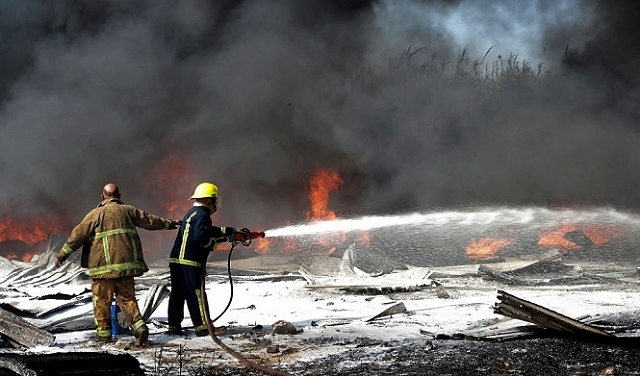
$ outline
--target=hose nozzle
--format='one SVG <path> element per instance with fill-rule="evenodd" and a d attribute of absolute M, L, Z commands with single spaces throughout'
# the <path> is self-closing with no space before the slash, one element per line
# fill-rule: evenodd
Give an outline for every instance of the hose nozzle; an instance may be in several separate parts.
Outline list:
<path fill-rule="evenodd" d="M 244 232 L 237 232 L 234 234 L 235 238 L 236 241 L 241 242 L 247 242 L 254 239 L 263 238 L 265 237 L 265 233 L 263 231 L 261 232 L 246 232 L 242 231 Z"/>

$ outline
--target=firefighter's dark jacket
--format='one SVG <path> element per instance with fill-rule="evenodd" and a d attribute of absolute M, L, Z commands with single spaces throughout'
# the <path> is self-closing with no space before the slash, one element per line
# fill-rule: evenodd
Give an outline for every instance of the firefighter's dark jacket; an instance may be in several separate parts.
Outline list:
<path fill-rule="evenodd" d="M 79 224 L 75 227 L 58 255 L 58 259 L 62 261 L 66 260 L 70 254 L 82 247 L 85 242 L 89 242 L 90 248 L 88 267 L 91 278 L 103 278 L 107 279 L 131 276 L 135 277 L 143 274 L 148 268 L 144 260 L 141 242 L 136 226 L 147 230 L 161 230 L 170 229 L 173 221 L 153 215 L 129 205 L 124 204 L 120 199 L 111 198 L 101 202 L 98 207 L 89 212 Z"/>
<path fill-rule="evenodd" d="M 231 236 L 235 233 L 235 228 L 213 226 L 210 215 L 210 211 L 204 206 L 199 206 L 195 205 L 185 215 L 174 244 L 170 254 L 169 263 L 190 267 L 200 267 L 205 263 L 210 252 L 215 250 L 219 241 L 228 241 L 224 238 Z"/>

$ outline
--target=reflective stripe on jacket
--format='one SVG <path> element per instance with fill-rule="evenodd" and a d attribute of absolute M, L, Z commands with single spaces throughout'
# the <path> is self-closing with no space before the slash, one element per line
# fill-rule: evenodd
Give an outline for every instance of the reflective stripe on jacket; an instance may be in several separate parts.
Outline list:
<path fill-rule="evenodd" d="M 148 230 L 162 230 L 169 229 L 172 221 L 145 212 L 130 205 L 126 205 L 118 199 L 112 198 L 102 202 L 85 216 L 81 223 L 74 228 L 58 256 L 62 260 L 66 259 L 69 255 L 79 249 L 86 242 L 90 242 L 90 250 L 88 262 L 89 273 L 92 278 L 115 278 L 127 276 L 139 276 L 149 270 L 144 260 L 141 241 L 136 228 L 139 227 Z"/>
<path fill-rule="evenodd" d="M 218 227 L 212 225 L 209 209 L 204 206 L 195 205 L 186 213 L 177 235 L 169 257 L 169 263 L 182 265 L 192 267 L 200 267 L 205 263 L 210 252 L 215 250 L 217 246 L 216 240 L 233 234 L 235 228 L 227 227 Z"/>

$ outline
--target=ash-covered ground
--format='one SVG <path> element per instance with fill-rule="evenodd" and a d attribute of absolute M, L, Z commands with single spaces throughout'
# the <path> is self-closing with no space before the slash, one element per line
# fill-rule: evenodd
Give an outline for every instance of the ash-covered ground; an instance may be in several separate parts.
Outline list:
<path fill-rule="evenodd" d="M 291 343 L 298 346 L 344 347 L 350 350 L 312 361 L 294 362 L 276 368 L 297 375 L 333 375 L 337 376 L 366 375 L 583 375 L 640 375 L 640 356 L 637 348 L 623 346 L 607 345 L 556 336 L 546 337 L 522 339 L 495 342 L 462 340 L 426 340 L 384 341 L 365 338 L 350 341 L 323 339 L 309 342 Z M 258 375 L 264 373 L 227 365 L 222 367 L 214 366 L 209 369 L 210 375 Z"/>
<path fill-rule="evenodd" d="M 344 267 L 346 253 L 342 258 L 319 256 L 291 256 L 287 265 L 277 265 L 284 257 L 263 257 L 236 261 L 239 274 L 249 273 L 250 265 L 258 261 L 262 269 L 290 269 L 281 275 L 258 278 L 249 276 L 235 278 L 237 301 L 218 323 L 228 325 L 229 330 L 219 338 L 248 359 L 261 365 L 296 375 L 548 375 L 640 375 L 640 314 L 637 310 L 640 285 L 634 266 L 615 263 L 566 263 L 557 255 L 548 255 L 548 260 L 500 260 L 494 263 L 461 265 L 431 269 L 424 275 L 425 268 L 412 268 L 374 276 L 367 275 L 349 276 L 335 268 Z M 190 375 L 255 375 L 264 374 L 240 363 L 216 346 L 209 338 L 201 339 L 189 335 L 177 340 L 159 332 L 155 337 L 154 354 L 161 348 L 167 354 L 177 351 L 175 346 L 182 346 L 182 367 Z M 495 313 L 497 293 L 502 290 L 612 334 L 612 339 L 593 338 L 552 330 Z M 296 334 L 275 334 L 273 322 L 286 319 L 296 330 Z M 214 308 L 224 302 L 224 272 L 211 280 L 222 301 L 214 304 Z M 160 373 L 176 371 L 174 354 L 172 362 L 153 362 Z M 488 269 L 510 276 L 507 284 L 483 272 Z M 400 303 L 406 308 L 390 315 L 381 315 L 385 310 Z M 320 270 L 334 270 L 335 275 L 315 274 Z M 221 270 L 225 263 L 220 263 L 211 270 Z M 304 275 L 305 281 L 295 279 L 299 272 Z"/>
<path fill-rule="evenodd" d="M 212 318 L 220 315 L 214 324 L 227 326 L 227 331 L 218 337 L 224 344 L 254 363 L 272 370 L 297 375 L 569 375 L 640 375 L 640 357 L 636 340 L 640 338 L 640 313 L 637 308 L 640 286 L 633 249 L 627 247 L 630 237 L 618 239 L 625 250 L 607 255 L 608 248 L 585 243 L 581 250 L 570 252 L 551 249 L 544 251 L 497 254 L 493 257 L 440 266 L 419 266 L 402 263 L 404 259 L 353 244 L 331 253 L 325 250 L 235 258 L 231 260 L 232 286 L 229 281 L 226 259 L 209 262 L 206 284 Z M 136 349 L 131 346 L 134 337 L 126 333 L 117 335 L 114 343 L 106 345 L 95 343 L 90 301 L 57 310 L 50 309 L 69 302 L 35 298 L 67 293 L 72 300 L 89 284 L 83 269 L 71 262 L 63 271 L 44 264 L 25 263 L 8 274 L 0 284 L 5 294 L 0 303 L 11 305 L 16 312 L 25 312 L 27 321 L 56 335 L 52 346 L 28 349 L 27 354 L 76 353 L 82 351 L 129 354 L 137 359 L 146 375 L 254 375 L 263 374 L 230 355 L 208 337 L 197 337 L 189 327 L 183 337 L 166 334 L 167 300 L 161 300 L 149 318 L 152 348 Z M 545 328 L 530 322 L 497 313 L 496 308 L 502 291 L 609 334 L 607 338 L 581 335 Z M 158 260 L 144 277 L 136 278 L 140 302 L 146 306 L 152 286 L 170 286 L 166 263 Z M 11 276 L 16 274 L 30 276 L 18 286 Z M 287 323 L 289 331 L 279 331 L 281 321 Z M 25 353 L 6 346 L 3 352 Z M 182 325 L 191 325 L 188 314 Z M 43 311 L 57 312 L 43 317 Z M 223 310 L 232 296 L 228 310 Z"/>

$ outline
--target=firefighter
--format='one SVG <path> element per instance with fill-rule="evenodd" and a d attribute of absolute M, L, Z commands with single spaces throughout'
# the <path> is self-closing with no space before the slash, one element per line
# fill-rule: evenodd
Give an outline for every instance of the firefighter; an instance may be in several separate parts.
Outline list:
<path fill-rule="evenodd" d="M 84 246 L 89 248 L 83 250 L 83 256 L 88 250 L 88 259 L 84 266 L 89 268 L 93 298 L 94 318 L 97 330 L 97 341 L 108 342 L 112 341 L 111 306 L 114 294 L 123 313 L 130 321 L 130 326 L 135 338 L 134 346 L 149 347 L 149 331 L 141 313 L 135 296 L 134 277 L 140 276 L 148 270 L 143 255 L 141 241 L 136 228 L 138 227 L 148 230 L 172 230 L 179 227 L 180 221 L 162 218 L 148 213 L 132 206 L 124 204 L 121 200 L 119 189 L 114 183 L 105 185 L 101 194 L 102 200 L 95 209 L 91 210 L 73 230 L 55 259 L 55 266 L 59 267 L 73 252 Z"/>
<path fill-rule="evenodd" d="M 190 199 L 194 201 L 193 206 L 184 216 L 169 258 L 171 288 L 168 306 L 168 314 L 169 334 L 179 335 L 184 333 L 181 324 L 184 318 L 184 307 L 185 301 L 197 336 L 205 336 L 209 335 L 206 319 L 209 315 L 206 310 L 206 318 L 201 303 L 201 282 L 209 253 L 216 249 L 218 242 L 229 242 L 235 240 L 248 240 L 251 235 L 233 227 L 218 227 L 212 225 L 211 215 L 215 213 L 220 203 L 218 187 L 211 183 L 205 182 L 198 185 Z M 215 328 L 216 335 L 224 332 L 225 327 Z"/>

